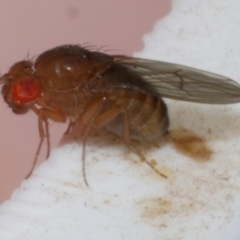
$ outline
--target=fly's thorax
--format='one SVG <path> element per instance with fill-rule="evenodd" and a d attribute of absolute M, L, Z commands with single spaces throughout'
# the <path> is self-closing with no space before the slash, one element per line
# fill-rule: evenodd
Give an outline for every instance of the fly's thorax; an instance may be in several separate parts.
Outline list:
<path fill-rule="evenodd" d="M 34 65 L 35 67 L 37 76 L 42 85 L 44 90 L 47 91 L 50 89 L 66 90 L 71 90 L 77 87 L 81 87 L 85 85 L 90 81 L 96 78 L 109 68 L 112 63 L 112 57 L 102 53 L 95 52 L 91 52 L 77 45 L 64 45 L 50 50 L 45 52 L 39 56 L 36 60 Z"/>

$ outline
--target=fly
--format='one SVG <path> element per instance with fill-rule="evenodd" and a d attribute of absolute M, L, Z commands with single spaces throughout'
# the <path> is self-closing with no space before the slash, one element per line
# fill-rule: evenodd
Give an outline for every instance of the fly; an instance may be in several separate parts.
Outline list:
<path fill-rule="evenodd" d="M 69 129 L 77 125 L 82 128 L 83 150 L 83 172 L 84 182 L 88 185 L 85 172 L 85 149 L 87 138 L 92 130 L 103 127 L 119 135 L 127 146 L 160 175 L 161 174 L 142 154 L 134 145 L 132 140 L 137 139 L 153 146 L 168 132 L 169 122 L 167 108 L 162 98 L 170 98 L 185 101 L 212 104 L 228 104 L 240 102 L 240 84 L 226 77 L 208 72 L 177 64 L 118 55 L 109 55 L 96 51 L 91 51 L 78 45 L 63 45 L 44 52 L 37 57 L 35 61 L 26 60 L 15 63 L 0 79 L 2 86 L 2 94 L 5 101 L 15 114 L 24 114 L 31 110 L 37 115 L 40 140 L 30 173 L 31 174 L 36 164 L 37 158 L 45 138 L 47 139 L 48 155 L 50 150 L 49 125 L 49 120 L 63 123 L 69 121 Z"/>

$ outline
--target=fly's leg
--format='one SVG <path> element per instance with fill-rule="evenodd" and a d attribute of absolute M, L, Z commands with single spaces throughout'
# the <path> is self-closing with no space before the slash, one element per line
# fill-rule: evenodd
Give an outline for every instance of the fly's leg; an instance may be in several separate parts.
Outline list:
<path fill-rule="evenodd" d="M 162 177 L 166 178 L 166 176 L 156 169 L 145 157 L 131 142 L 130 139 L 130 133 L 129 128 L 130 130 L 129 122 L 129 118 L 127 112 L 128 111 L 124 111 L 124 133 L 123 131 L 124 140 L 125 144 L 137 155 L 140 157 L 141 161 L 145 162 L 149 167 L 159 175 Z"/>
<path fill-rule="evenodd" d="M 75 123 L 76 122 L 74 122 L 71 120 L 70 120 L 67 128 L 65 132 L 64 131 L 64 135 L 68 134 L 74 127 Z"/>
<path fill-rule="evenodd" d="M 37 107 L 33 106 L 32 109 L 38 117 L 38 127 L 40 139 L 34 159 L 32 166 L 30 170 L 30 171 L 26 177 L 27 178 L 29 178 L 31 175 L 36 165 L 38 158 L 40 152 L 44 141 L 44 138 L 46 138 L 47 142 L 47 157 L 45 158 L 48 158 L 50 154 L 50 141 L 49 128 L 48 119 L 51 119 L 55 121 L 61 122 L 65 122 L 66 120 L 64 115 L 60 112 L 56 110 L 50 110 L 42 108 L 43 109 L 38 109 Z"/>
<path fill-rule="evenodd" d="M 47 143 L 47 154 L 46 158 L 48 159 L 50 154 L 50 141 L 49 126 L 47 119 L 46 121 L 44 121 L 45 128 L 45 132 L 44 137 L 46 137 Z M 39 151 L 40 153 L 40 150 Z"/>
<path fill-rule="evenodd" d="M 101 127 L 108 124 L 110 122 L 120 114 L 122 113 L 124 115 L 123 126 L 123 140 L 126 145 L 134 152 L 139 156 L 142 161 L 144 161 L 146 160 L 144 156 L 142 155 L 140 151 L 139 151 L 131 144 L 130 137 L 130 131 L 129 118 L 127 112 L 122 105 L 109 110 L 98 117 L 96 121 L 96 127 L 100 128 Z"/>
<path fill-rule="evenodd" d="M 124 106 L 122 105 L 116 106 L 102 113 L 100 113 L 104 104 L 105 99 L 96 99 L 96 101 L 93 101 L 90 105 L 86 110 L 84 114 L 78 123 L 84 127 L 83 134 L 83 140 L 82 163 L 83 177 L 86 185 L 89 186 L 88 182 L 87 181 L 85 167 L 85 156 L 86 144 L 87 138 L 92 128 L 100 128 L 106 125 L 121 114 L 123 114 L 124 119 L 123 122 L 123 140 L 127 147 L 132 150 L 135 154 L 139 156 L 142 161 L 143 161 L 153 170 L 159 175 L 165 178 L 167 177 L 164 175 L 154 167 L 130 141 L 130 129 L 129 118 L 126 110 Z"/>
<path fill-rule="evenodd" d="M 130 127 L 128 114 L 124 107 L 123 106 L 119 106 L 109 110 L 98 117 L 96 121 L 96 126 L 99 127 L 103 126 L 107 124 L 111 121 L 121 113 L 124 115 L 123 124 L 123 140 L 126 146 L 130 149 L 137 155 L 139 156 L 142 161 L 143 161 L 153 170 L 159 175 L 162 177 L 166 178 L 166 176 L 156 169 L 145 157 L 131 142 L 130 139 Z"/>
<path fill-rule="evenodd" d="M 83 114 L 78 122 L 75 123 L 78 125 L 83 126 L 83 131 L 82 135 L 83 141 L 82 158 L 82 172 L 84 181 L 86 185 L 86 186 L 90 187 L 89 186 L 86 175 L 86 163 L 85 159 L 86 147 L 87 138 L 94 124 L 95 119 L 101 110 L 104 104 L 105 99 L 103 98 L 98 98 L 94 100 L 93 100 L 87 108 L 85 109 L 84 114 Z"/>
<path fill-rule="evenodd" d="M 90 187 L 89 186 L 86 175 L 86 158 L 85 160 L 86 146 L 87 138 L 84 138 L 83 141 L 82 156 L 82 172 L 84 181 L 86 185 L 86 186 Z"/>
<path fill-rule="evenodd" d="M 32 166 L 30 170 L 30 171 L 26 177 L 27 178 L 29 178 L 31 175 L 36 165 L 41 148 L 45 137 L 47 138 L 47 158 L 48 158 L 50 151 L 50 147 L 49 132 L 48 121 L 46 120 L 42 120 L 39 116 L 38 118 L 38 127 L 40 139 L 34 159 Z"/>

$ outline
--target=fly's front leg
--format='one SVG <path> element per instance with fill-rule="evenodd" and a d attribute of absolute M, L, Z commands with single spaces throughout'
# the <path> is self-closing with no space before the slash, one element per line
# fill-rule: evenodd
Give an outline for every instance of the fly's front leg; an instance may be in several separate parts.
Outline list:
<path fill-rule="evenodd" d="M 50 110 L 42 108 L 43 109 L 38 109 L 37 107 L 33 106 L 32 109 L 36 114 L 38 117 L 38 127 L 40 139 L 37 149 L 34 159 L 31 169 L 26 178 L 30 177 L 36 165 L 38 158 L 40 152 L 44 141 L 44 138 L 46 138 L 47 142 L 47 158 L 49 157 L 50 151 L 50 143 L 49 128 L 48 119 L 51 119 L 55 121 L 61 122 L 65 122 L 65 117 L 57 111 Z"/>
<path fill-rule="evenodd" d="M 35 154 L 34 160 L 31 168 L 30 171 L 26 177 L 26 178 L 30 177 L 36 165 L 40 151 L 42 147 L 43 142 L 45 137 L 47 137 L 47 158 L 48 158 L 50 150 L 50 146 L 49 135 L 48 121 L 47 120 L 45 121 L 38 117 L 38 127 L 40 139 L 40 141 L 38 145 L 37 150 Z"/>
<path fill-rule="evenodd" d="M 45 137 L 47 137 L 47 158 L 49 155 L 50 148 L 49 133 L 48 122 L 46 117 L 42 116 L 37 108 L 33 107 L 33 111 L 38 115 L 38 128 L 40 139 L 40 141 L 38 145 L 37 150 L 35 154 L 34 160 L 31 168 L 30 171 L 26 177 L 27 178 L 29 178 L 31 175 L 36 165 L 41 148 Z"/>

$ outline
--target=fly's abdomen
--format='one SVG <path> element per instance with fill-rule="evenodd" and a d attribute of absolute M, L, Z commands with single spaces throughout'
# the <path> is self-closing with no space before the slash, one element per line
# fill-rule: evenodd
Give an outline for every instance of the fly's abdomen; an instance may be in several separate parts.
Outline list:
<path fill-rule="evenodd" d="M 142 139 L 149 143 L 154 143 L 162 137 L 166 132 L 168 128 L 169 124 L 167 110 L 166 106 L 161 97 L 157 96 L 140 93 L 136 94 L 133 94 L 131 101 L 127 108 L 127 112 L 129 117 L 130 129 L 138 135 Z"/>
<path fill-rule="evenodd" d="M 167 110 L 166 106 L 160 96 L 153 95 L 140 92 L 128 92 L 120 91 L 118 92 L 110 93 L 106 95 L 107 100 L 106 101 L 105 110 L 111 108 L 115 106 L 122 106 L 123 110 L 127 113 L 128 121 L 130 132 L 130 138 L 143 140 L 148 143 L 153 144 L 161 138 L 166 132 L 169 124 Z M 108 124 L 106 128 L 118 134 L 119 135 L 123 135 L 124 113 L 123 111 L 119 116 Z"/>

